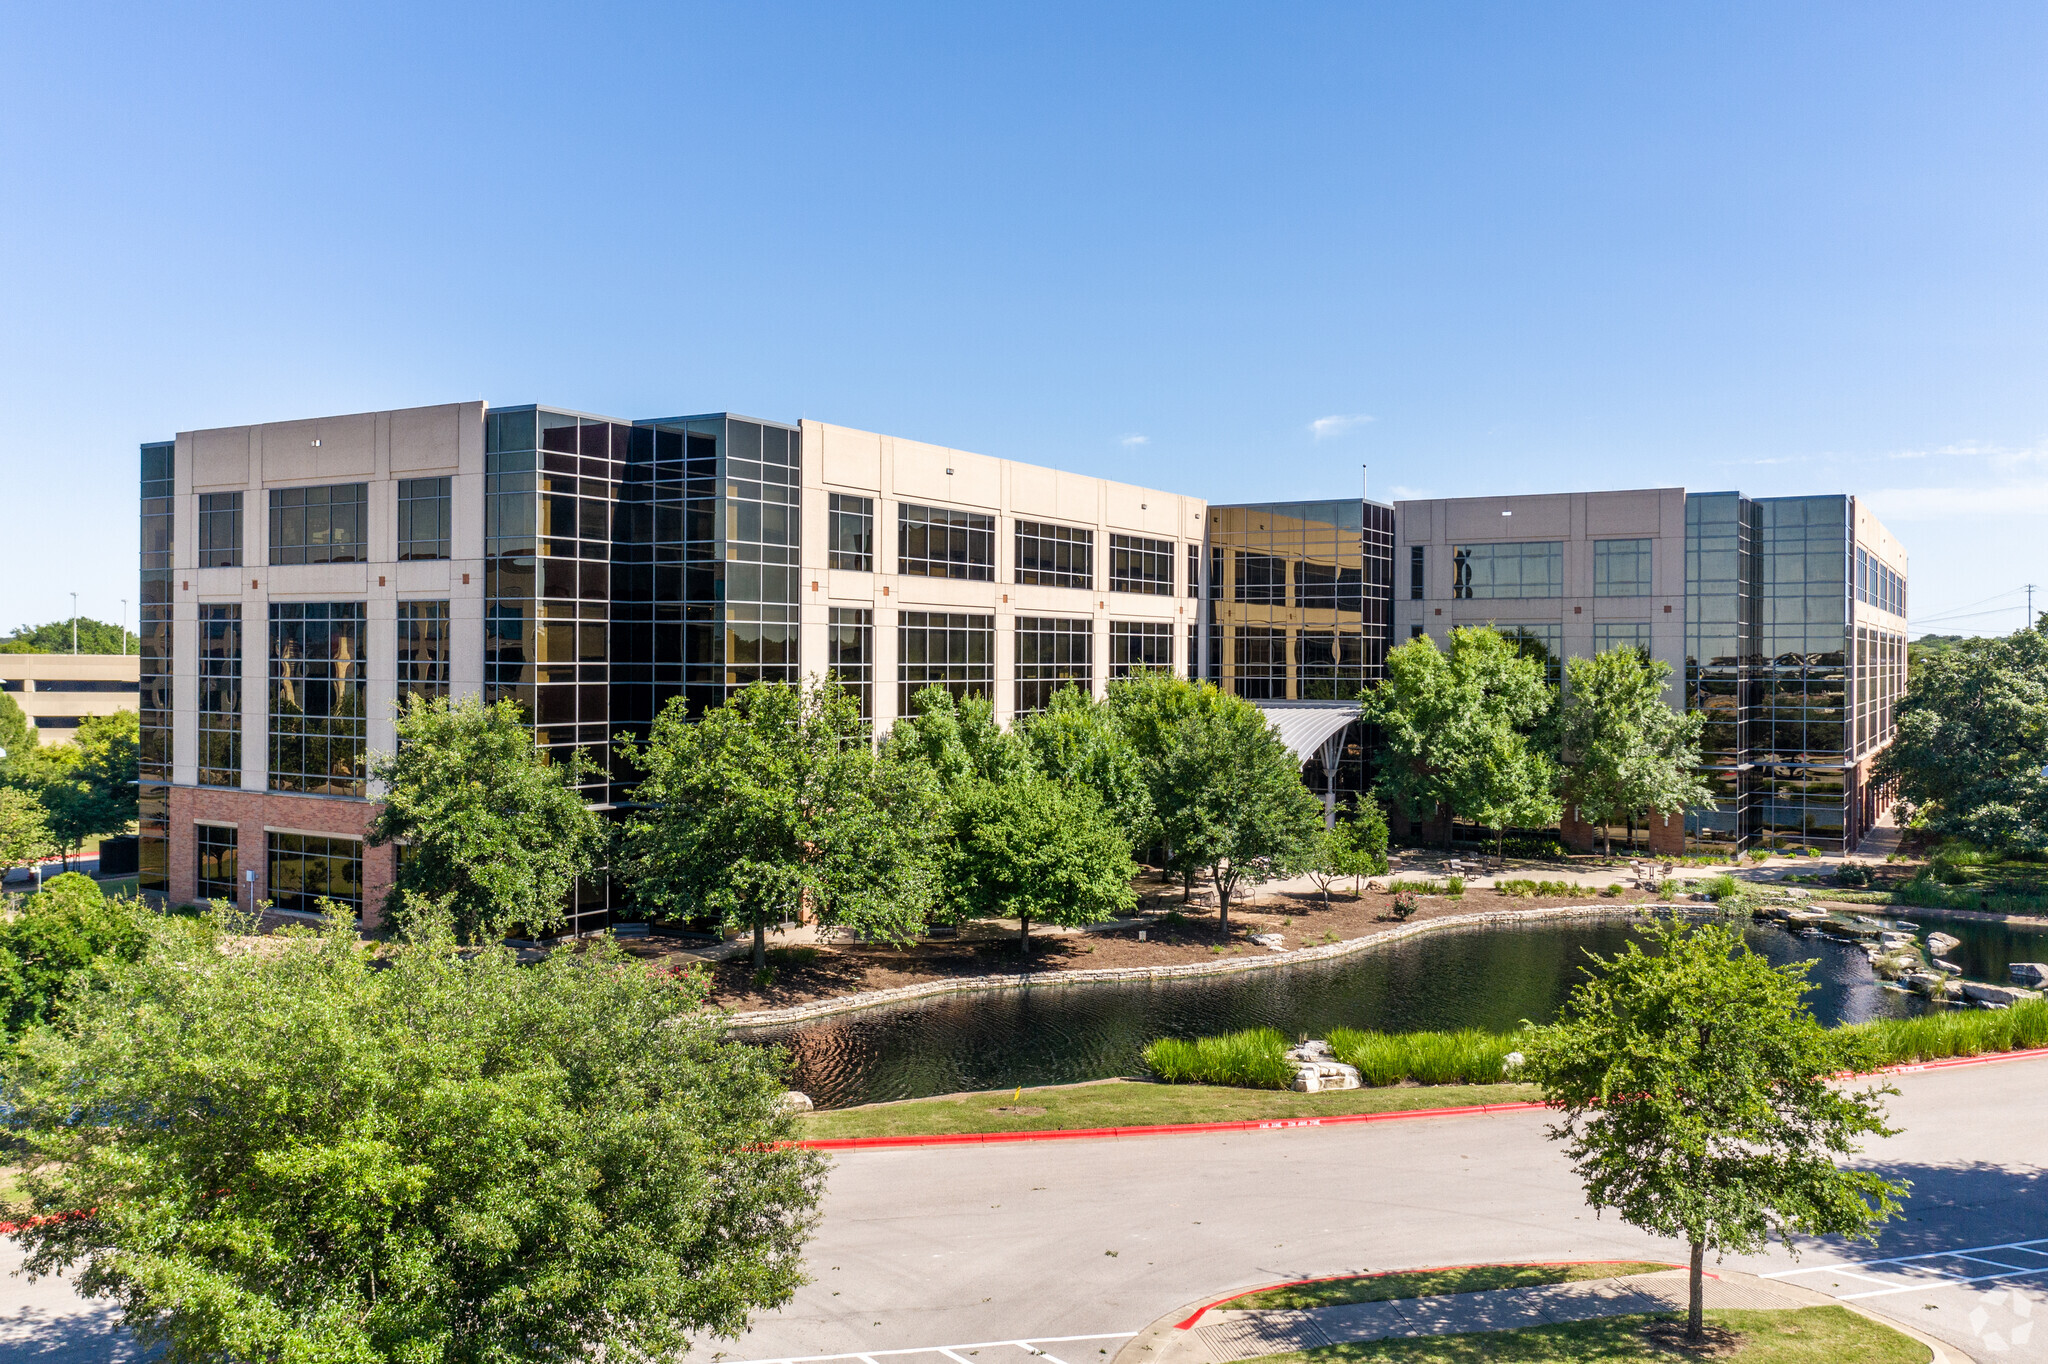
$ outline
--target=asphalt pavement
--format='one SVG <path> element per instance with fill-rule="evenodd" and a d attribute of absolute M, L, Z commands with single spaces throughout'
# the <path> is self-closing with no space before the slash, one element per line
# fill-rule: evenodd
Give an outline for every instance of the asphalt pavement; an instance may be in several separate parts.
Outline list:
<path fill-rule="evenodd" d="M 890 1356 L 887 1364 L 1007 1364 L 1039 1359 L 1103 1364 L 1130 1335 L 1177 1308 L 1235 1288 L 1343 1272 L 1502 1260 L 1682 1258 L 1682 1249 L 1590 1212 L 1561 1154 L 1545 1136 L 1546 1114 L 1529 1112 L 1243 1133 L 840 1152 L 807 1264 L 814 1281 L 739 1340 L 703 1340 L 694 1357 L 741 1361 Z M 1812 1242 L 1798 1261 L 1781 1251 L 1727 1260 L 1729 1267 L 1789 1281 L 1910 1322 L 1977 1360 L 2047 1360 L 2048 1263 L 2048 1058 L 1901 1074 L 1890 1110 L 1900 1134 L 1871 1146 L 1866 1163 L 1916 1184 L 1905 1221 L 1893 1223 L 1874 1247 Z M 0 1279 L 0 1363 L 118 1358 L 106 1316 L 49 1281 L 33 1287 Z M 9 1242 L 0 1269 L 19 1262 Z"/>

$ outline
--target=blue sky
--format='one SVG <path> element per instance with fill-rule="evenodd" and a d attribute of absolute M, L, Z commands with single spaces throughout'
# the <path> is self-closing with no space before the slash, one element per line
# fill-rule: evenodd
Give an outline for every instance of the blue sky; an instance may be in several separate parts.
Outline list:
<path fill-rule="evenodd" d="M 2021 623 L 2019 585 L 2048 577 L 2048 5 L 617 5 L 189 6 L 7 5 L 0 56 L 0 488 L 0 627 L 82 611 L 111 619 L 134 590 L 134 446 L 182 429 L 461 399 L 541 401 L 630 417 L 719 409 L 826 420 L 1233 501 L 1349 493 L 1368 461 L 1377 496 L 1675 485 L 1767 495 L 1846 491 L 1868 496 L 1911 551 L 1916 625 L 1999 631 Z"/>

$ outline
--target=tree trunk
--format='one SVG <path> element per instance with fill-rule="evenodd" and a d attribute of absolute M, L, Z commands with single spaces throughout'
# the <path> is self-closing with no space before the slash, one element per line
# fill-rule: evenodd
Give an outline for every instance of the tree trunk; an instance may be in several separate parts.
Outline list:
<path fill-rule="evenodd" d="M 1229 932 L 1228 908 L 1230 887 L 1220 870 L 1212 870 L 1212 879 L 1218 892 L 1219 900 L 1219 918 L 1223 934 L 1227 940 Z"/>
<path fill-rule="evenodd" d="M 1633 811 L 1628 814 L 1627 825 L 1627 832 L 1628 846 L 1632 856 L 1635 856 L 1634 835 L 1635 822 Z"/>
<path fill-rule="evenodd" d="M 1184 891 L 1183 900 L 1184 904 L 1191 900 L 1193 879 L 1195 879 L 1195 869 L 1190 865 L 1184 872 Z"/>
<path fill-rule="evenodd" d="M 1703 1258 L 1704 1246 L 1702 1242 L 1693 1242 L 1691 1248 L 1689 1285 L 1690 1289 L 1686 1334 L 1688 1344 L 1697 1345 L 1704 1342 L 1703 1312 Z"/>
<path fill-rule="evenodd" d="M 1602 822 L 1602 833 L 1604 856 L 1611 861 L 1612 856 L 1611 843 L 1611 823 Z"/>
<path fill-rule="evenodd" d="M 765 920 L 757 911 L 753 920 L 753 961 L 754 969 L 758 973 L 766 969 L 765 946 Z"/>
<path fill-rule="evenodd" d="M 1027 959 L 1030 953 L 1029 926 L 1028 915 L 1020 914 L 1020 954 Z"/>
<path fill-rule="evenodd" d="M 1496 861 L 1497 865 L 1502 863 L 1504 856 L 1504 826 L 1496 829 L 1497 840 L 1496 853 Z"/>

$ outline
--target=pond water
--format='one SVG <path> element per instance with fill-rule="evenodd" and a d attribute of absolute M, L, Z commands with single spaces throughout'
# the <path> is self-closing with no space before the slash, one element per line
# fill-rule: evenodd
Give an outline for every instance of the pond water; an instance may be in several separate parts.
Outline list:
<path fill-rule="evenodd" d="M 1341 1026 L 1397 1032 L 1472 1027 L 1500 1031 L 1551 1019 L 1580 975 L 1586 952 L 1611 956 L 1635 935 L 1625 920 L 1449 930 L 1333 961 L 1195 979 L 1097 984 L 959 995 L 907 1006 L 873 1009 L 749 1038 L 787 1046 L 794 1067 L 790 1082 L 824 1108 L 1019 1085 L 1057 1084 L 1142 1073 L 1141 1048 L 1161 1036 L 1195 1037 L 1269 1024 L 1291 1037 Z M 1774 925 L 1750 924 L 1743 929 L 1749 946 L 1776 964 L 1812 958 L 1810 1008 L 1827 1025 L 1918 1013 L 1926 1004 L 1877 981 L 1861 948 L 1826 938 L 1796 936 Z M 1920 921 L 1921 934 L 1938 929 L 1964 941 L 1950 958 L 1972 979 L 2003 980 L 2008 960 L 2048 960 L 2048 933 L 1930 919 Z"/>

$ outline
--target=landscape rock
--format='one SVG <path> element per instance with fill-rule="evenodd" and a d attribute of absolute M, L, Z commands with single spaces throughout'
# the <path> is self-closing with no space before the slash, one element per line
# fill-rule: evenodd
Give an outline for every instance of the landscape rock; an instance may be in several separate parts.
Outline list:
<path fill-rule="evenodd" d="M 1952 976 L 1958 976 L 1962 974 L 1961 968 L 1953 963 L 1937 958 L 1931 963 L 1934 969 Z"/>
<path fill-rule="evenodd" d="M 1944 993 L 1945 978 L 1939 974 L 1931 972 L 1911 972 L 1898 977 L 1898 983 L 1916 993 L 1932 997 L 1938 997 Z"/>
<path fill-rule="evenodd" d="M 1360 1073 L 1355 1067 L 1333 1061 L 1298 1062 L 1292 1088 L 1298 1092 L 1313 1093 L 1362 1088 Z"/>
<path fill-rule="evenodd" d="M 808 1095 L 799 1091 L 785 1091 L 781 1100 L 782 1106 L 788 1111 L 801 1113 L 815 1111 L 815 1105 Z"/>
<path fill-rule="evenodd" d="M 1964 998 L 1976 1003 L 2008 1006 L 2025 1000 L 2041 998 L 2040 992 L 2016 987 L 1966 981 L 1961 984 Z"/>
<path fill-rule="evenodd" d="M 2016 985 L 2039 987 L 2048 984 L 2048 964 L 2032 962 L 2016 962 L 2008 964 L 2009 979 Z"/>
<path fill-rule="evenodd" d="M 1928 934 L 1927 945 L 1932 953 L 1938 956 L 1945 956 L 1956 947 L 1960 945 L 1960 940 L 1954 936 L 1939 932 Z"/>
<path fill-rule="evenodd" d="M 1279 933 L 1263 933 L 1250 935 L 1249 942 L 1274 951 L 1281 951 L 1285 950 L 1284 936 Z"/>

